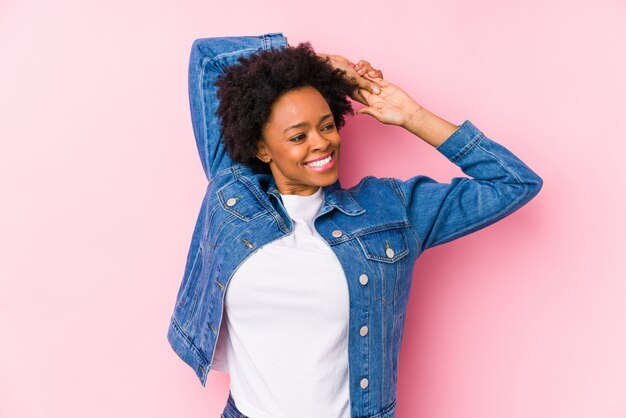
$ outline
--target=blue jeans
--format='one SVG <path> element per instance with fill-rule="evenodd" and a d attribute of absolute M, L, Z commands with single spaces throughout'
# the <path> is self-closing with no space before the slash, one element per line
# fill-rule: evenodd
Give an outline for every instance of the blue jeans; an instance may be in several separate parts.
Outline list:
<path fill-rule="evenodd" d="M 221 418 L 249 418 L 238 410 L 233 399 L 230 390 L 229 393 L 226 405 L 220 417 Z"/>

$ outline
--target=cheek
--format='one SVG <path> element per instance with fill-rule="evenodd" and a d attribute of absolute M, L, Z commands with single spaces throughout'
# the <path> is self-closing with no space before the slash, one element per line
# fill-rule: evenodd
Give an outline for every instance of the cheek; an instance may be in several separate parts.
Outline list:
<path fill-rule="evenodd" d="M 337 149 L 339 149 L 341 145 L 341 139 L 338 135 L 336 139 L 336 140 L 333 141 L 334 144 Z"/>
<path fill-rule="evenodd" d="M 279 154 L 278 158 L 282 164 L 286 166 L 291 165 L 291 166 L 296 165 L 300 163 L 305 159 L 306 155 L 304 148 L 296 147 L 291 147 L 290 149 L 284 150 Z"/>

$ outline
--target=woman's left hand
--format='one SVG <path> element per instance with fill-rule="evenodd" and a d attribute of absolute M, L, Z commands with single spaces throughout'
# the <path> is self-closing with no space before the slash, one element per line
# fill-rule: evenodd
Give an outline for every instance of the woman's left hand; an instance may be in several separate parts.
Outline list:
<path fill-rule="evenodd" d="M 374 81 L 380 86 L 381 90 L 380 94 L 373 94 L 365 89 L 359 89 L 358 93 L 363 99 L 366 106 L 357 110 L 356 114 L 368 114 L 383 123 L 388 124 L 406 127 L 412 116 L 423 108 L 405 92 L 399 87 L 385 80 L 365 74 L 365 77 Z"/>
<path fill-rule="evenodd" d="M 381 90 L 377 81 L 373 79 L 368 79 L 363 76 L 368 74 L 382 80 L 383 78 L 383 74 L 381 70 L 376 69 L 368 62 L 364 60 L 361 60 L 355 64 L 343 56 L 337 55 L 331 55 L 320 53 L 315 54 L 321 57 L 328 59 L 334 68 L 338 68 L 346 72 L 347 76 L 354 79 L 358 84 L 358 88 L 355 89 L 350 96 L 354 100 L 366 105 L 367 103 L 364 98 L 359 92 L 360 89 L 365 90 L 373 94 L 379 94 Z"/>

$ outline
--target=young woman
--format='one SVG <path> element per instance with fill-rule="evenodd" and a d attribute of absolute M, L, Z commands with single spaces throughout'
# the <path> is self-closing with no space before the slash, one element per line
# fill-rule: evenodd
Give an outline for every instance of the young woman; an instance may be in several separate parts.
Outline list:
<path fill-rule="evenodd" d="M 511 214 L 532 199 L 540 191 L 543 180 L 509 150 L 490 139 L 468 120 L 457 126 L 435 116 L 365 61 L 354 64 L 342 57 L 314 53 L 309 42 L 290 47 L 282 34 L 198 39 L 193 43 L 189 72 L 189 93 L 194 132 L 208 184 L 195 229 L 167 338 L 175 352 L 192 367 L 204 386 L 210 368 L 230 373 L 230 392 L 222 416 L 264 418 L 297 417 L 354 417 L 389 418 L 395 416 L 398 361 L 413 268 L 418 257 L 425 250 L 479 230 Z M 367 177 L 350 189 L 342 189 L 337 177 L 342 138 L 338 135 L 346 114 L 354 114 L 348 96 L 365 105 L 360 111 L 384 123 L 401 126 L 421 138 L 472 177 L 456 177 L 447 185 L 420 174 L 407 180 Z"/>

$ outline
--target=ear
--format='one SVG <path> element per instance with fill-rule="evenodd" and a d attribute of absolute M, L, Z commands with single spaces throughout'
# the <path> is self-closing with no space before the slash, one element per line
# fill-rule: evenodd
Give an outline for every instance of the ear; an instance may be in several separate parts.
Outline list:
<path fill-rule="evenodd" d="M 271 161 L 271 157 L 264 139 L 262 138 L 258 141 L 257 146 L 257 150 L 256 157 L 260 160 L 266 163 L 270 163 Z"/>

